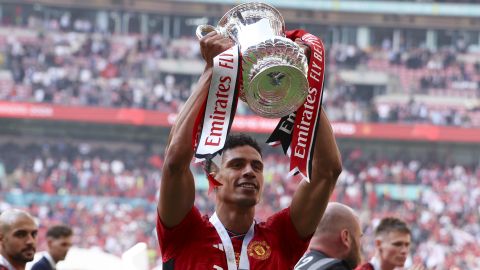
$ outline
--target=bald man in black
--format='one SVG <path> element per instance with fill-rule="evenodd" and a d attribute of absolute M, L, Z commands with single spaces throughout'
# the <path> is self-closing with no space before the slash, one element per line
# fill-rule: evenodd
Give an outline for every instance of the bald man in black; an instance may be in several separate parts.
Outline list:
<path fill-rule="evenodd" d="M 359 218 L 349 206 L 333 202 L 328 204 L 326 211 L 320 222 L 310 243 L 309 250 L 301 259 L 294 268 L 296 270 L 350 270 L 355 268 L 361 261 L 360 240 L 362 233 Z"/>
<path fill-rule="evenodd" d="M 36 239 L 38 230 L 38 226 L 31 215 L 24 211 L 16 209 L 9 209 L 0 214 L 0 270 L 24 270 L 27 262 L 33 260 L 36 250 Z"/>

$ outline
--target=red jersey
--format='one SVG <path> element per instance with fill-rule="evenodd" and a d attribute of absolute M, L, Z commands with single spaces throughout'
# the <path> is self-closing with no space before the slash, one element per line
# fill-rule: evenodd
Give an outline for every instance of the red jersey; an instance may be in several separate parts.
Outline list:
<path fill-rule="evenodd" d="M 222 242 L 215 228 L 210 222 L 207 216 L 201 217 L 200 212 L 194 206 L 181 223 L 172 228 L 166 228 L 158 217 L 157 224 L 157 232 L 161 250 L 164 270 L 195 270 L 228 269 L 226 256 Z M 277 270 L 292 269 L 307 249 L 310 238 L 301 239 L 296 230 L 291 220 L 289 207 L 273 215 L 265 221 L 254 225 L 254 235 L 248 246 L 247 251 L 250 269 L 273 269 Z M 238 265 L 242 243 L 242 239 L 231 239 Z"/>

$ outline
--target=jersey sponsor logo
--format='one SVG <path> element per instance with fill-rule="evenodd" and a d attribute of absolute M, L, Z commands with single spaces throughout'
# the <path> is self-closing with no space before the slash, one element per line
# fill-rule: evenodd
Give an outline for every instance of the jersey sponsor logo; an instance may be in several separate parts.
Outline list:
<path fill-rule="evenodd" d="M 258 260 L 265 260 L 269 258 L 271 254 L 271 249 L 269 245 L 264 241 L 252 241 L 249 245 L 247 251 L 249 256 L 254 258 Z"/>

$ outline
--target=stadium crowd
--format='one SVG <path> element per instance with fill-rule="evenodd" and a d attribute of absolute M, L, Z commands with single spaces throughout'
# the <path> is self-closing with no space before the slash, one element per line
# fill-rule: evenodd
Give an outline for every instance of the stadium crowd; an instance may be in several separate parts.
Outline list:
<path fill-rule="evenodd" d="M 0 212 L 12 206 L 23 207 L 40 220 L 39 249 L 44 249 L 47 240 L 43 236 L 50 225 L 60 222 L 70 224 L 75 232 L 74 244 L 80 247 L 98 246 L 104 250 L 118 255 L 138 242 L 146 242 L 158 260 L 159 254 L 154 229 L 156 218 L 156 200 L 163 161 L 163 146 L 156 150 L 139 145 L 112 148 L 74 142 L 37 143 L 4 142 L 0 143 L 0 160 Z M 189 95 L 197 75 L 165 72 L 159 68 L 161 62 L 172 58 L 194 62 L 200 59 L 198 41 L 191 36 L 171 40 L 156 34 L 145 37 L 137 35 L 117 35 L 94 32 L 88 21 L 77 21 L 67 28 L 62 26 L 62 22 L 50 21 L 46 30 L 37 30 L 36 25 L 46 23 L 32 19 L 27 27 L 0 26 L 0 101 L 35 102 L 74 106 L 128 107 L 176 113 Z M 362 245 L 365 260 L 373 255 L 373 227 L 383 216 L 396 215 L 406 220 L 412 228 L 413 246 L 411 261 L 424 263 L 428 269 L 479 269 L 480 213 L 480 164 L 456 165 L 441 157 L 432 157 L 424 160 L 402 154 L 386 157 L 367 153 L 359 149 L 342 149 L 344 168 L 331 199 L 349 205 L 359 212 L 365 231 Z M 329 80 L 334 80 L 325 92 L 324 105 L 332 121 L 366 122 L 426 123 L 467 127 L 480 127 L 478 100 L 480 96 L 480 61 L 474 53 L 469 52 L 467 44 L 460 42 L 454 46 L 433 51 L 420 47 L 415 48 L 404 46 L 395 50 L 387 39 L 380 47 L 363 50 L 351 45 L 333 44 L 329 49 Z M 287 178 L 288 158 L 269 149 L 265 157 L 265 191 L 257 216 L 261 220 L 289 204 L 297 182 Z M 378 93 L 366 94 L 365 89 L 336 77 L 337 71 L 354 69 L 384 72 L 397 77 L 402 94 L 411 95 L 406 103 L 377 103 Z M 422 95 L 471 98 L 475 102 L 469 107 L 433 106 L 415 98 Z M 213 203 L 204 182 L 198 184 L 195 202 L 202 213 L 213 213 Z M 204 174 L 201 166 L 192 166 L 197 179 Z M 249 114 L 245 104 L 240 103 L 238 114 Z"/>
<path fill-rule="evenodd" d="M 100 33 L 49 31 L 41 32 L 26 28 L 12 28 L 2 27 L 0 31 L 0 47 L 3 63 L 0 73 L 0 100 L 25 102 L 41 102 L 75 106 L 129 107 L 168 112 L 176 112 L 189 95 L 197 73 L 185 74 L 166 72 L 159 67 L 161 62 L 167 59 L 181 59 L 195 62 L 200 59 L 198 41 L 192 37 L 168 39 L 156 34 L 144 37 L 137 35 L 115 35 Z M 480 60 L 473 62 L 464 59 L 475 59 L 474 55 L 469 55 L 465 45 L 440 49 L 434 52 L 428 49 L 405 47 L 394 49 L 387 40 L 383 46 L 364 50 L 352 45 L 333 44 L 329 48 L 329 77 L 338 77 L 338 71 L 352 69 L 382 72 L 399 77 L 401 93 L 412 96 L 409 102 L 393 103 L 377 102 L 378 93 L 338 79 L 332 84 L 327 83 L 326 107 L 334 120 L 360 122 L 390 122 L 431 123 L 439 125 L 478 126 L 480 117 L 478 104 L 480 76 Z M 444 96 L 470 98 L 472 103 L 464 106 L 455 106 L 447 104 L 434 105 L 414 98 L 414 95 Z M 238 113 L 247 114 L 251 113 L 243 104 Z"/>
<path fill-rule="evenodd" d="M 148 243 L 151 249 L 158 251 L 153 233 L 156 216 L 155 208 L 156 192 L 160 180 L 159 171 L 163 162 L 162 155 L 141 150 L 127 149 L 110 150 L 91 146 L 85 143 L 53 143 L 20 145 L 16 143 L 2 143 L 0 151 L 13 154 L 0 157 L 0 179 L 4 208 L 9 204 L 21 204 L 41 220 L 41 231 L 56 222 L 70 223 L 76 231 L 75 245 L 84 247 L 99 246 L 106 251 L 118 254 L 140 241 Z M 362 241 L 365 258 L 371 258 L 373 250 L 372 227 L 383 217 L 389 215 L 399 216 L 408 221 L 412 228 L 414 246 L 411 259 L 416 262 L 422 261 L 429 269 L 475 269 L 479 267 L 477 258 L 480 254 L 480 250 L 476 244 L 480 239 L 480 232 L 477 225 L 480 217 L 480 168 L 478 164 L 469 166 L 452 165 L 443 159 L 418 160 L 400 156 L 394 159 L 365 153 L 360 149 L 343 150 L 344 169 L 340 177 L 332 199 L 349 205 L 359 212 L 365 229 L 365 235 Z M 257 219 L 262 220 L 274 212 L 287 206 L 298 182 L 286 178 L 288 161 L 286 157 L 268 149 L 265 159 L 265 183 L 264 198 L 257 214 Z M 204 187 L 197 190 L 197 206 L 205 213 L 213 213 L 213 201 Z M 194 174 L 203 175 L 202 168 L 194 166 Z M 135 203 L 125 200 L 142 197 L 142 201 Z"/>

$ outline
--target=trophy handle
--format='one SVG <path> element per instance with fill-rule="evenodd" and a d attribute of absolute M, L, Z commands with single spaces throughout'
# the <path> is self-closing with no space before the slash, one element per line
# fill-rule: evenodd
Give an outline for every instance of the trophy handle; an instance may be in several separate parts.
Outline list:
<path fill-rule="evenodd" d="M 196 30 L 196 35 L 199 40 L 209 33 L 213 31 L 218 31 L 214 26 L 210 25 L 199 25 Z"/>
<path fill-rule="evenodd" d="M 209 33 L 213 31 L 216 31 L 218 34 L 223 35 L 223 36 L 228 38 L 229 36 L 225 28 L 221 27 L 215 27 L 211 25 L 199 25 L 196 30 L 196 35 L 199 40 Z"/>

